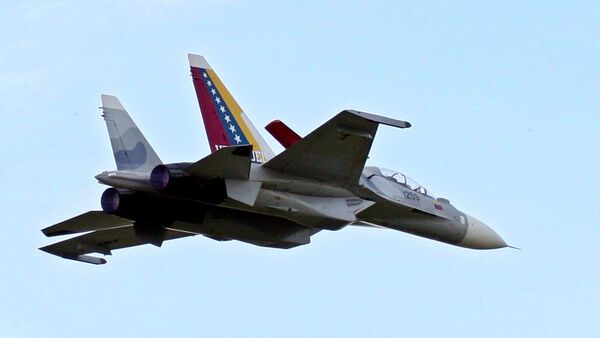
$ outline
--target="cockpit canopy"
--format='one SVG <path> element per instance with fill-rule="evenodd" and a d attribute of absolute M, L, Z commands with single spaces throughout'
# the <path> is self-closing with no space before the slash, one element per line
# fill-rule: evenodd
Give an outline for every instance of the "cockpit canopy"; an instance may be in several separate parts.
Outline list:
<path fill-rule="evenodd" d="M 426 188 L 409 177 L 399 172 L 393 170 L 371 166 L 367 166 L 369 167 L 365 167 L 365 173 L 369 179 L 374 176 L 383 177 L 404 187 L 428 196 L 435 198 Z"/>

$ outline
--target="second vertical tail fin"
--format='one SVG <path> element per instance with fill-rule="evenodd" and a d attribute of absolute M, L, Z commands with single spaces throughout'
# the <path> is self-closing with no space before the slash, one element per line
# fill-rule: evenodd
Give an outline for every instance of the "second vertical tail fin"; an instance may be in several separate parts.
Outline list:
<path fill-rule="evenodd" d="M 212 153 L 225 146 L 245 145 L 249 144 L 253 146 L 253 152 L 252 161 L 256 163 L 266 162 L 274 156 L 273 152 L 238 104 L 218 77 L 212 68 L 202 56 L 193 54 L 188 54 L 192 77 Z"/>
<path fill-rule="evenodd" d="M 143 172 L 149 172 L 157 165 L 162 163 L 160 159 L 124 108 L 116 96 L 102 95 L 102 115 L 106 123 L 118 171 L 119 170 L 125 170 Z"/>

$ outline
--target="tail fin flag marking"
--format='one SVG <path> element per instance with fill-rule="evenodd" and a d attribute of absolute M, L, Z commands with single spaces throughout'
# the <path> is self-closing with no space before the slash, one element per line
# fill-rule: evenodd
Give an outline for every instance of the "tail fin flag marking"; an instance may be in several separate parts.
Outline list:
<path fill-rule="evenodd" d="M 150 172 L 157 165 L 162 164 L 160 159 L 120 102 L 115 96 L 106 95 L 102 95 L 102 116 L 106 123 L 115 160 L 118 170 L 125 170 L 141 172 Z"/>
<path fill-rule="evenodd" d="M 223 147 L 245 145 L 249 144 L 253 146 L 252 162 L 259 163 L 264 163 L 274 156 L 272 151 L 219 78 L 212 68 L 201 55 L 188 54 L 192 78 L 212 153 Z"/>

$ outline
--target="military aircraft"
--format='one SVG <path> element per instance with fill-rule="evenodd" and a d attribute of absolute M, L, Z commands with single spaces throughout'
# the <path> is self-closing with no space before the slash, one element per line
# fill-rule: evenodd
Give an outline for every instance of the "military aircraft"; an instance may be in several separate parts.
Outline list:
<path fill-rule="evenodd" d="M 306 136 L 301 137 L 280 121 L 273 121 L 266 128 L 286 149 L 276 156 L 203 56 L 188 54 L 191 74 L 212 154 L 194 162 L 164 164 L 116 97 L 102 94 L 102 116 L 106 122 L 117 170 L 102 172 L 95 177 L 98 181 L 109 186 L 101 196 L 101 210 L 88 212 L 41 230 L 47 236 L 53 236 L 86 233 L 39 249 L 69 259 L 94 264 L 103 264 L 107 261 L 90 253 L 110 255 L 113 250 L 145 244 L 161 246 L 164 241 L 199 234 L 218 241 L 236 240 L 260 246 L 286 249 L 310 243 L 311 237 L 322 230 L 335 231 L 351 225 L 394 229 L 457 246 L 475 249 L 495 249 L 509 246 L 489 226 L 457 209 L 445 198 L 436 198 L 426 189 L 401 173 L 365 164 L 379 124 L 408 129 L 411 123 L 355 110 L 344 110 Z"/>

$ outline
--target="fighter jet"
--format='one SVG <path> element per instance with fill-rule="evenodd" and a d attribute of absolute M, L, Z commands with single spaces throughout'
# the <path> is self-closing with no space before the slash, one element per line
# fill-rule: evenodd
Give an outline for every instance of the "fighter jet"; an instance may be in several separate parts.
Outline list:
<path fill-rule="evenodd" d="M 453 206 L 448 199 L 435 197 L 425 188 L 401 173 L 365 164 L 379 125 L 401 128 L 411 128 L 411 123 L 355 110 L 344 110 L 302 138 L 279 120 L 270 123 L 266 128 L 286 149 L 276 156 L 203 56 L 188 54 L 191 75 L 211 150 L 211 154 L 195 162 L 163 163 L 118 99 L 114 96 L 102 95 L 102 116 L 106 123 L 117 169 L 100 173 L 95 177 L 99 182 L 109 186 L 100 197 L 101 210 L 90 211 L 41 230 L 47 236 L 82 234 L 39 249 L 67 259 L 94 264 L 105 264 L 106 260 L 93 254 L 111 255 L 113 250 L 145 244 L 152 244 L 159 247 L 167 240 L 196 235 L 202 235 L 217 241 L 236 240 L 264 247 L 287 249 L 310 243 L 312 236 L 322 231 L 337 231 L 349 226 L 362 226 L 393 229 L 461 247 L 476 249 L 493 249 L 507 247 L 506 242 L 487 225 Z"/>

